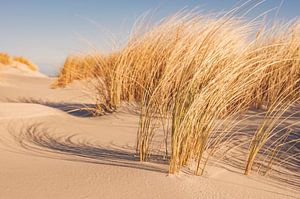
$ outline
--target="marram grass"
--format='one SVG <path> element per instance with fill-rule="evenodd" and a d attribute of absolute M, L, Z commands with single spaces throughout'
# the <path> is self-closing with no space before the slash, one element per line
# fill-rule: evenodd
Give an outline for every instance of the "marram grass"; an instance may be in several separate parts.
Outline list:
<path fill-rule="evenodd" d="M 279 159 L 286 148 L 285 143 L 295 147 L 300 142 L 298 138 L 290 140 L 291 129 L 289 130 L 268 146 L 270 138 L 275 137 L 278 118 L 284 117 L 291 104 L 298 104 L 300 95 L 300 20 L 294 20 L 287 24 L 275 23 L 271 26 L 257 28 L 256 24 L 233 16 L 229 14 L 222 17 L 210 15 L 201 15 L 196 12 L 183 11 L 175 14 L 151 26 L 146 22 L 137 24 L 127 44 L 117 52 L 107 55 L 97 54 L 77 55 L 68 57 L 56 83 L 57 86 L 65 86 L 72 81 L 90 78 L 98 80 L 96 86 L 102 111 L 109 110 L 116 110 L 124 101 L 133 102 L 140 107 L 140 118 L 137 136 L 136 149 L 141 161 L 147 161 L 152 154 L 151 148 L 156 148 L 152 141 L 162 128 L 164 138 L 160 141 L 165 144 L 164 157 L 169 161 L 169 173 L 176 173 L 191 162 L 195 162 L 195 175 L 203 175 L 210 159 L 214 157 L 226 145 L 230 146 L 233 141 L 233 130 L 239 122 L 239 116 L 251 109 L 259 109 L 266 110 L 266 115 L 257 130 L 250 139 L 250 144 L 244 160 L 244 174 L 249 174 L 258 156 L 264 157 L 267 163 L 266 170 L 270 170 L 271 166 L 275 164 L 288 164 L 289 157 L 285 156 L 285 161 Z"/>

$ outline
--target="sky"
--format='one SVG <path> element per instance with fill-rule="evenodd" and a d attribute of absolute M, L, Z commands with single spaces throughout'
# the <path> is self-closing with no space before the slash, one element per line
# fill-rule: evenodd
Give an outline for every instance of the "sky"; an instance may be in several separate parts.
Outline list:
<path fill-rule="evenodd" d="M 246 1 L 230 0 L 0 0 L 0 52 L 4 51 L 12 55 L 19 55 L 24 56 L 30 59 L 35 63 L 39 65 L 41 71 L 49 75 L 54 75 L 63 64 L 66 57 L 70 54 L 78 52 L 84 52 L 95 48 L 106 53 L 111 49 L 110 35 L 114 35 L 116 41 L 124 41 L 136 19 L 147 11 L 156 10 L 155 15 L 157 20 L 169 15 L 184 8 L 188 9 L 192 9 L 196 7 L 203 12 L 214 12 L 227 11 L 238 3 Z M 285 20 L 290 20 L 300 16 L 300 0 L 284 0 L 279 12 L 278 17 Z M 267 0 L 250 13 L 247 17 L 252 18 L 268 10 L 281 6 L 282 0 Z M 259 0 L 253 0 L 253 2 L 259 2 Z"/>

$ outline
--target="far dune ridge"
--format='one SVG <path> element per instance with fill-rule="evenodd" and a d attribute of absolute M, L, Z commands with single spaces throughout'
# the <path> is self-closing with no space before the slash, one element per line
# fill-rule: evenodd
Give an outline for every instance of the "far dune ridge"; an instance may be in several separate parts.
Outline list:
<path fill-rule="evenodd" d="M 14 67 L 18 67 L 20 64 L 24 65 L 29 69 L 33 71 L 38 71 L 38 66 L 33 63 L 28 59 L 24 57 L 20 56 L 15 56 L 13 57 L 8 54 L 4 52 L 0 52 L 0 64 L 14 66 Z"/>

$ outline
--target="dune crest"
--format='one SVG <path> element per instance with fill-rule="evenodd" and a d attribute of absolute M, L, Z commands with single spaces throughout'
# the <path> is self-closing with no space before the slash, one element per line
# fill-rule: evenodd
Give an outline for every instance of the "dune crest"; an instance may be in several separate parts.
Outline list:
<path fill-rule="evenodd" d="M 45 75 L 44 75 L 38 71 L 38 66 L 34 64 L 28 59 L 24 57 L 19 56 L 13 57 L 4 52 L 0 52 L 0 73 L 6 73 L 19 74 L 23 75 L 36 76 L 45 77 Z"/>

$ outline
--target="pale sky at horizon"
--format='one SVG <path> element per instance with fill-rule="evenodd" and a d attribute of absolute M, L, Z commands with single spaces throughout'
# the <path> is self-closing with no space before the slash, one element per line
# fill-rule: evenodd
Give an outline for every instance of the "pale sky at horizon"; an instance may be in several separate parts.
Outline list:
<path fill-rule="evenodd" d="M 141 15 L 147 11 L 159 8 L 157 15 L 158 19 L 162 18 L 171 14 L 185 7 L 191 9 L 197 6 L 205 12 L 227 10 L 233 7 L 239 0 L 150 0 L 113 0 L 109 1 L 99 0 L 0 0 L 0 52 L 4 51 L 12 55 L 19 55 L 27 57 L 40 66 L 41 71 L 50 74 L 54 74 L 63 63 L 67 55 L 71 53 L 88 50 L 90 48 L 88 41 L 101 50 L 105 50 L 109 49 L 109 45 L 104 45 L 108 40 L 106 31 L 111 31 L 116 37 L 124 40 L 135 20 Z M 290 20 L 300 15 L 300 0 L 284 0 L 279 13 L 279 19 Z M 280 5 L 281 0 L 267 0 L 250 14 L 254 16 Z M 253 0 L 255 3 L 259 0 Z"/>

